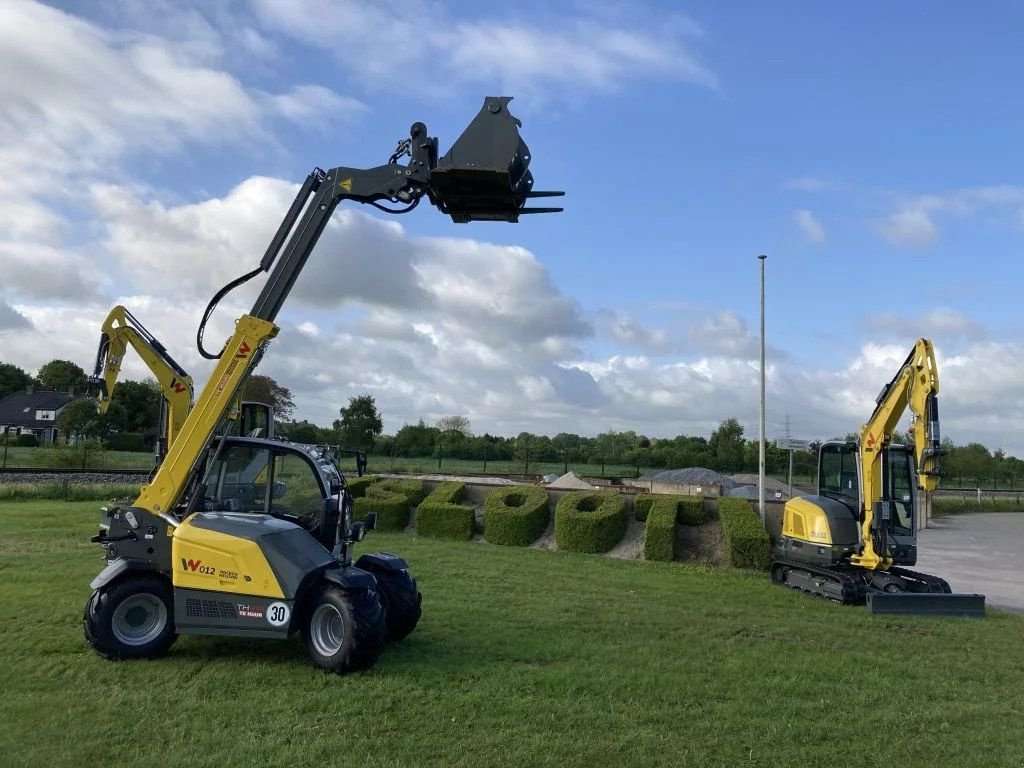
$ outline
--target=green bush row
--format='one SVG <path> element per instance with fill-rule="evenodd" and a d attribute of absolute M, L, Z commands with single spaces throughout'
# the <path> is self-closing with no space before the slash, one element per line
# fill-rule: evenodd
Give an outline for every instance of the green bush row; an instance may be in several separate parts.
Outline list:
<path fill-rule="evenodd" d="M 467 540 L 472 538 L 475 520 L 474 508 L 459 504 L 465 493 L 465 484 L 457 481 L 446 481 L 441 483 L 418 505 L 416 526 L 417 534 L 428 537 L 461 540 Z"/>
<path fill-rule="evenodd" d="M 537 539 L 547 527 L 550 516 L 548 494 L 545 489 L 535 486 L 508 486 L 494 490 L 486 499 L 484 510 L 484 529 L 486 541 L 496 544 L 515 546 L 527 546 Z"/>
<path fill-rule="evenodd" d="M 368 487 L 367 496 L 383 497 L 391 493 L 397 493 L 406 497 L 413 508 L 425 499 L 426 494 L 423 481 L 415 479 L 386 478 L 372 484 Z"/>
<path fill-rule="evenodd" d="M 743 499 L 721 498 L 719 502 L 719 516 L 722 524 L 726 554 L 732 566 L 767 570 L 771 561 L 771 546 L 770 539 L 761 521 L 749 502 Z"/>
<path fill-rule="evenodd" d="M 88 501 L 134 500 L 139 494 L 141 486 L 124 484 L 79 484 L 51 482 L 49 483 L 18 483 L 0 484 L 0 501 L 45 500 Z"/>
<path fill-rule="evenodd" d="M 676 513 L 672 506 L 667 504 L 653 506 L 646 520 L 646 524 L 644 544 L 644 557 L 648 560 L 673 561 L 676 556 Z"/>
<path fill-rule="evenodd" d="M 623 537 L 626 527 L 626 513 L 624 500 L 618 493 L 603 491 L 580 491 L 570 493 L 560 499 L 556 505 L 555 524 L 555 536 L 557 548 L 564 550 L 589 553 L 601 553 L 612 549 Z"/>
<path fill-rule="evenodd" d="M 384 531 L 402 531 L 409 525 L 410 510 L 423 499 L 423 483 L 419 480 L 360 478 L 369 481 L 359 485 L 357 490 L 365 495 L 355 498 L 355 517 L 362 520 L 368 512 L 377 512 L 377 529 Z"/>
<path fill-rule="evenodd" d="M 353 498 L 360 498 L 365 497 L 368 487 L 381 481 L 379 476 L 370 476 L 356 477 L 352 478 L 346 477 L 346 484 Z"/>
<path fill-rule="evenodd" d="M 703 501 L 701 497 L 669 494 L 642 494 L 636 498 L 634 515 L 638 521 L 645 521 L 653 507 L 663 505 L 672 508 L 678 522 L 685 525 L 702 525 L 706 519 L 703 508 Z"/>

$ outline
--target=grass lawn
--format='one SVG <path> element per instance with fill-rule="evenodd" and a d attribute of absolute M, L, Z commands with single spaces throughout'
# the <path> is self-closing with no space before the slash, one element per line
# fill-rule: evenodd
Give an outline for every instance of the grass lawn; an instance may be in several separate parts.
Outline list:
<path fill-rule="evenodd" d="M 772 586 L 764 575 L 669 564 L 618 561 L 605 558 L 371 533 L 361 550 L 386 549 L 407 556 L 424 592 L 424 618 L 413 636 L 384 652 L 374 670 L 347 677 L 330 676 L 308 666 L 299 643 L 185 636 L 159 661 L 112 663 L 95 656 L 82 639 L 80 619 L 90 580 L 101 567 L 99 546 L 87 542 L 98 521 L 97 502 L 0 502 L 0 675 L 0 761 L 3 765 L 226 766 L 635 766 L 1020 766 L 1024 756 L 1024 618 L 992 611 L 986 620 L 871 617 L 864 608 L 843 608 Z"/>

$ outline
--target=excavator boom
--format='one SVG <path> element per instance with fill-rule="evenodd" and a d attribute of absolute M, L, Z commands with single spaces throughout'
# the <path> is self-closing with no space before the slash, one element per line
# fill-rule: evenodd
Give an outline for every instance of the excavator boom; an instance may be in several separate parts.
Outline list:
<path fill-rule="evenodd" d="M 870 569 L 890 567 L 893 561 L 886 548 L 887 519 L 890 512 L 886 489 L 886 472 L 890 469 L 885 460 L 895 430 L 905 411 L 910 408 L 913 419 L 911 430 L 919 487 L 926 492 L 934 491 L 939 479 L 939 461 L 942 451 L 940 445 L 937 398 L 939 387 L 938 373 L 933 347 L 929 340 L 921 338 L 897 373 L 878 395 L 874 412 L 861 429 L 858 443 L 862 470 L 862 487 L 861 536 L 863 551 L 852 558 L 854 564 Z"/>
<path fill-rule="evenodd" d="M 170 355 L 165 348 L 124 306 L 118 305 L 111 310 L 103 324 L 94 371 L 89 383 L 97 389 L 97 410 L 104 414 L 111 404 L 127 349 L 132 346 L 157 380 L 162 395 L 161 410 L 161 432 L 157 449 L 158 463 L 177 436 L 191 408 L 193 397 L 193 379 Z"/>

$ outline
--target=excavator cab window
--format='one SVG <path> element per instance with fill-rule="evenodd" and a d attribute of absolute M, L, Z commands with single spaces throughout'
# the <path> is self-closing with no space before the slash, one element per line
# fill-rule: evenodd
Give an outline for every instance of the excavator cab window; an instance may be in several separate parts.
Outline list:
<path fill-rule="evenodd" d="M 914 531 L 914 495 L 913 456 L 907 449 L 890 449 L 888 453 L 888 487 L 885 492 L 892 503 L 893 514 L 890 519 L 890 531 L 897 535 L 912 535 Z"/>
<path fill-rule="evenodd" d="M 856 446 L 844 444 L 825 444 L 820 448 L 819 467 L 819 494 L 835 497 L 847 502 L 852 501 L 855 509 L 859 496 L 859 482 L 857 464 Z"/>

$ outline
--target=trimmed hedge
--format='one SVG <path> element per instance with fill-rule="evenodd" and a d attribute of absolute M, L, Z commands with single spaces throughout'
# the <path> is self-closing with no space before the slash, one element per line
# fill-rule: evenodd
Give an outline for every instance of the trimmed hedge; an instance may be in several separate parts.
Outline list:
<path fill-rule="evenodd" d="M 677 557 L 675 527 L 677 522 L 686 525 L 699 525 L 704 522 L 703 500 L 699 497 L 663 494 L 644 494 L 637 497 L 635 505 L 635 515 L 638 520 L 646 520 L 646 525 L 644 546 L 645 558 L 651 560 L 671 561 Z"/>
<path fill-rule="evenodd" d="M 355 519 L 363 519 L 368 512 L 377 512 L 377 529 L 384 531 L 401 531 L 408 527 L 411 509 L 423 498 L 423 483 L 419 480 L 385 479 L 370 476 L 351 480 L 349 487 L 355 497 Z"/>
<path fill-rule="evenodd" d="M 446 481 L 439 484 L 418 506 L 416 528 L 418 534 L 428 537 L 461 540 L 468 540 L 472 538 L 475 520 L 474 508 L 458 504 L 465 494 L 465 484 L 457 481 Z"/>
<path fill-rule="evenodd" d="M 637 497 L 635 504 L 635 518 L 639 521 L 645 521 L 653 507 L 664 505 L 671 506 L 674 510 L 678 522 L 685 525 L 702 525 L 706 519 L 703 508 L 703 501 L 701 497 L 693 496 L 666 494 L 643 494 Z"/>
<path fill-rule="evenodd" d="M 401 494 L 395 493 L 390 493 L 385 496 L 366 496 L 354 499 L 354 516 L 356 520 L 363 520 L 368 512 L 377 512 L 377 517 L 376 529 L 383 531 L 401 531 L 408 527 L 411 507 L 408 498 Z"/>
<path fill-rule="evenodd" d="M 388 493 L 396 493 L 406 496 L 412 508 L 416 506 L 427 496 L 422 480 L 393 478 L 388 478 L 372 484 L 367 491 L 368 496 L 384 497 Z"/>
<path fill-rule="evenodd" d="M 770 539 L 762 523 L 748 501 L 741 499 L 719 498 L 719 515 L 723 529 L 725 550 L 730 563 L 734 566 L 767 570 L 771 562 L 771 544 Z"/>
<path fill-rule="evenodd" d="M 372 485 L 380 482 L 381 478 L 377 476 L 358 476 L 354 478 L 346 478 L 346 484 L 353 498 L 361 498 L 367 496 L 367 489 Z"/>
<path fill-rule="evenodd" d="M 536 486 L 509 486 L 497 488 L 487 497 L 484 509 L 484 533 L 487 541 L 494 544 L 514 546 L 527 546 L 537 539 L 547 527 L 549 519 L 549 502 L 547 490 Z"/>
<path fill-rule="evenodd" d="M 626 513 L 624 500 L 618 493 L 605 491 L 576 491 L 568 494 L 560 499 L 556 505 L 555 524 L 555 538 L 558 549 L 587 553 L 601 553 L 612 549 L 623 537 L 626 527 Z"/>
<path fill-rule="evenodd" d="M 676 555 L 676 513 L 672 506 L 667 504 L 653 506 L 647 518 L 644 543 L 644 556 L 647 560 L 670 561 L 674 560 Z"/>
<path fill-rule="evenodd" d="M 465 483 L 454 481 L 443 481 L 437 485 L 426 499 L 426 501 L 456 504 L 463 499 L 465 492 Z"/>

